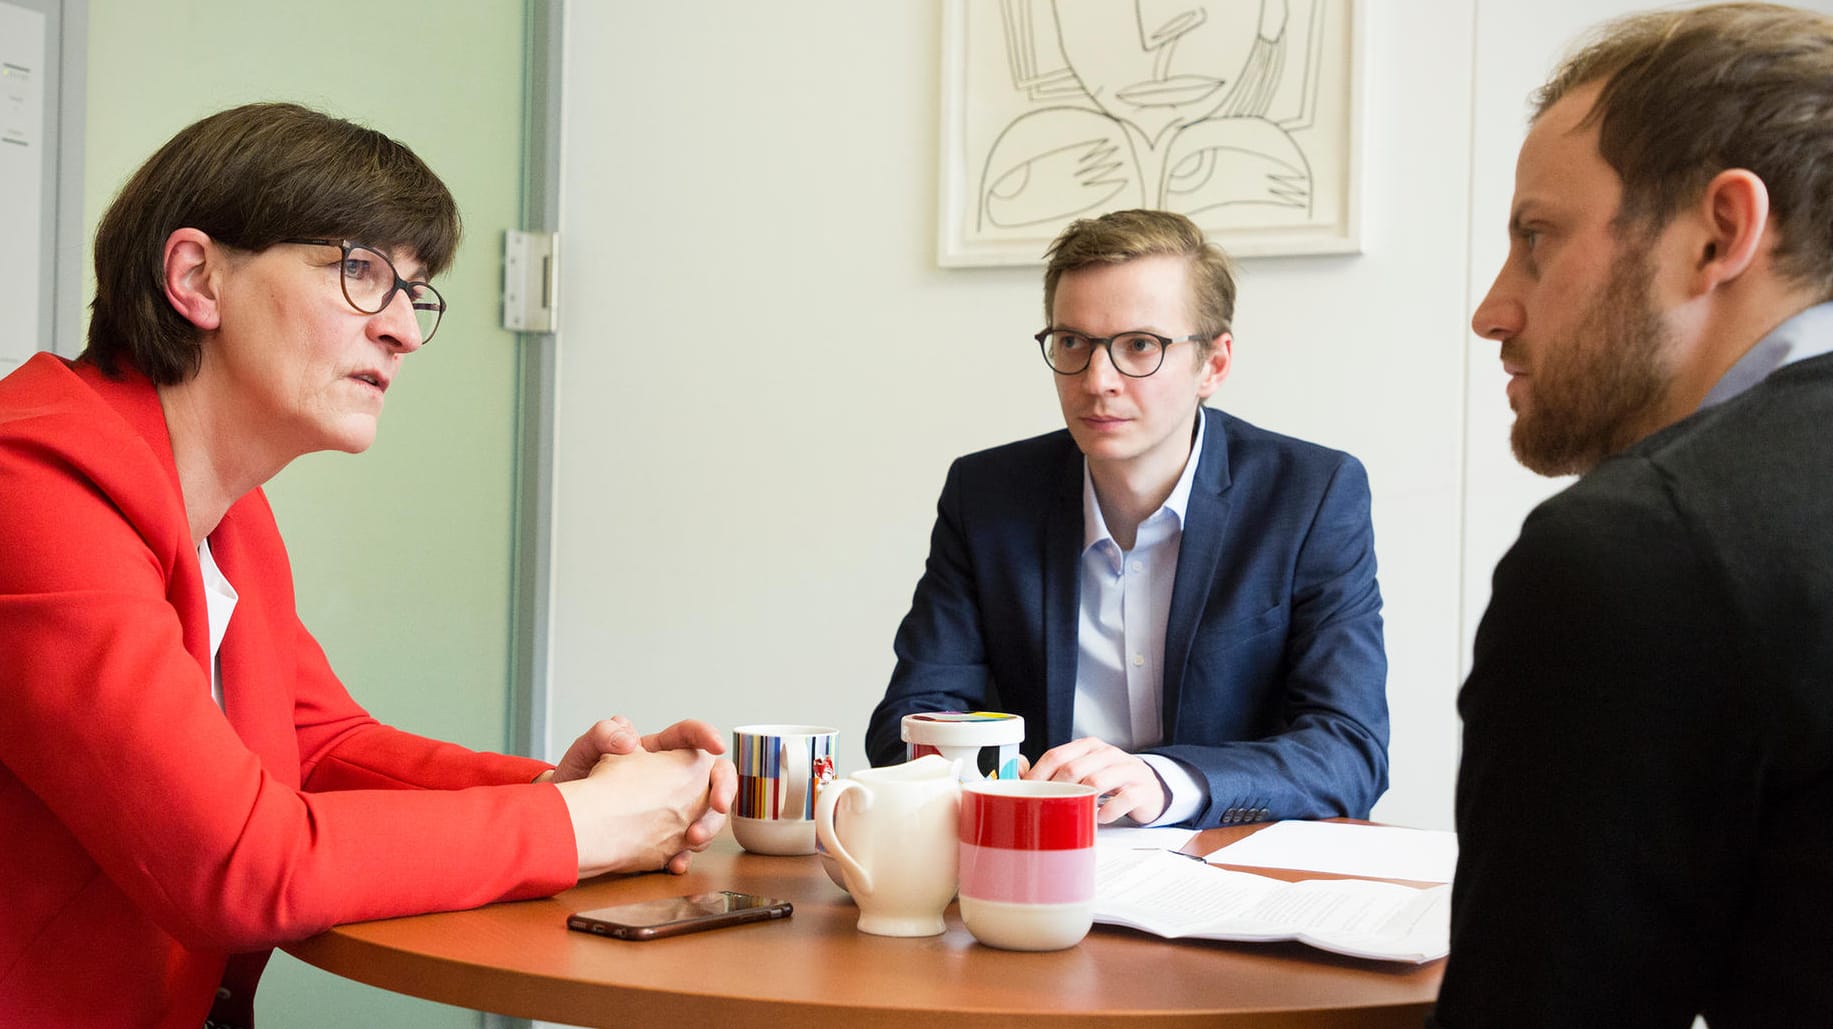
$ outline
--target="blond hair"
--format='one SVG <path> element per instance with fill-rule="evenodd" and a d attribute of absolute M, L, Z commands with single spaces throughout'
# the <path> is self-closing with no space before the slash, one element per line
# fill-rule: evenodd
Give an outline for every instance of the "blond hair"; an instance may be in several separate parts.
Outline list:
<path fill-rule="evenodd" d="M 1231 330 L 1236 292 L 1231 263 L 1220 247 L 1206 239 L 1201 229 L 1183 215 L 1164 211 L 1138 209 L 1117 211 L 1072 222 L 1048 248 L 1044 287 L 1045 322 L 1052 318 L 1056 290 L 1063 273 L 1098 264 L 1116 264 L 1147 256 L 1164 255 L 1184 256 L 1189 262 L 1190 306 L 1197 333 L 1209 340 Z"/>

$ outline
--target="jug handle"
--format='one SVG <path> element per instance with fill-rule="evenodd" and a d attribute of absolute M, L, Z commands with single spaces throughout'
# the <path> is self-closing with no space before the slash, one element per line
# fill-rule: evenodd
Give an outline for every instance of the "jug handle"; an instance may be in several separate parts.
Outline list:
<path fill-rule="evenodd" d="M 873 893 L 873 883 L 870 875 L 841 843 L 835 830 L 834 816 L 841 797 L 849 792 L 858 791 L 857 803 L 860 811 L 868 810 L 871 805 L 871 794 L 856 781 L 849 779 L 835 779 L 818 793 L 815 809 L 815 826 L 818 839 L 829 855 L 841 865 L 850 887 L 857 893 L 868 896 Z"/>
<path fill-rule="evenodd" d="M 810 751 L 814 748 L 812 739 L 785 737 L 779 740 L 779 766 L 781 770 L 781 781 L 785 783 L 785 794 L 781 808 L 777 813 L 778 819 L 799 820 L 807 803 L 807 793 L 810 785 L 811 773 Z"/>

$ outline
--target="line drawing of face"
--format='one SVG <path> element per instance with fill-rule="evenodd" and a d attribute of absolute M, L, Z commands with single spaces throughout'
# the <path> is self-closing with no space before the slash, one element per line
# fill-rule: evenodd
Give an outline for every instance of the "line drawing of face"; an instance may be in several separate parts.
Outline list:
<path fill-rule="evenodd" d="M 1311 164 L 1285 123 L 1267 116 L 1291 80 L 1303 84 L 1302 120 L 1307 119 L 1318 70 L 1303 45 L 1317 33 L 1320 5 L 1311 0 L 1306 40 L 1295 40 L 1294 0 L 1133 0 L 1126 2 L 1001 0 L 1006 49 L 1015 89 L 1042 106 L 1013 118 L 993 139 L 982 170 L 977 220 L 982 229 L 1037 227 L 1126 206 L 1174 210 L 1191 216 L 1237 205 L 1257 205 L 1309 214 L 1312 198 Z M 1297 79 L 1287 72 L 1288 61 L 1301 62 Z"/>
<path fill-rule="evenodd" d="M 1111 117 L 1134 126 L 1155 149 L 1168 131 L 1214 115 L 1246 72 L 1267 3 L 1190 3 L 1185 0 L 1138 0 L 1134 3 L 1055 3 L 1058 43 L 1084 93 Z M 1284 0 L 1272 0 L 1283 23 Z"/>

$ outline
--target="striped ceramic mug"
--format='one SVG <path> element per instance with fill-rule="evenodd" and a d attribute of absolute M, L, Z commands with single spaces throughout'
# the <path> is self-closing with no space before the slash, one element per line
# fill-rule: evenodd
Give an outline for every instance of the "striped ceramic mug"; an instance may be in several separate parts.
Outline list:
<path fill-rule="evenodd" d="M 731 817 L 734 836 L 747 851 L 784 856 L 815 853 L 814 804 L 821 788 L 834 778 L 835 728 L 797 724 L 754 724 L 733 729 L 733 756 L 738 774 L 738 786 Z"/>
<path fill-rule="evenodd" d="M 1037 951 L 1064 949 L 1079 943 L 1091 927 L 1095 886 L 1095 802 L 1098 790 L 1091 786 L 1057 782 L 1004 779 L 963 783 L 959 819 L 959 909 L 967 929 L 982 943 L 1003 949 Z"/>

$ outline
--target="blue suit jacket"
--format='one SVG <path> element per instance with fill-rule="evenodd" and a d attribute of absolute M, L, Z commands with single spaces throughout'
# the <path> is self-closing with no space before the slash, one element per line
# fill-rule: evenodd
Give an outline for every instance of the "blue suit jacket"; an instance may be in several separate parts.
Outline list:
<path fill-rule="evenodd" d="M 1186 514 L 1166 633 L 1163 690 L 1164 745 L 1148 749 L 1191 765 L 1208 782 L 1209 802 L 1192 821 L 1198 826 L 1280 818 L 1365 817 L 1387 785 L 1386 667 L 1366 473 L 1346 454 L 1270 432 L 1207 408 L 1202 451 Z M 1067 430 L 961 457 L 949 468 L 925 570 L 895 641 L 897 663 L 885 697 L 872 715 L 866 747 L 875 765 L 902 761 L 901 716 L 925 710 L 1003 710 L 1024 716 L 1028 758 L 1070 740 L 1076 680 L 1083 457 Z"/>

